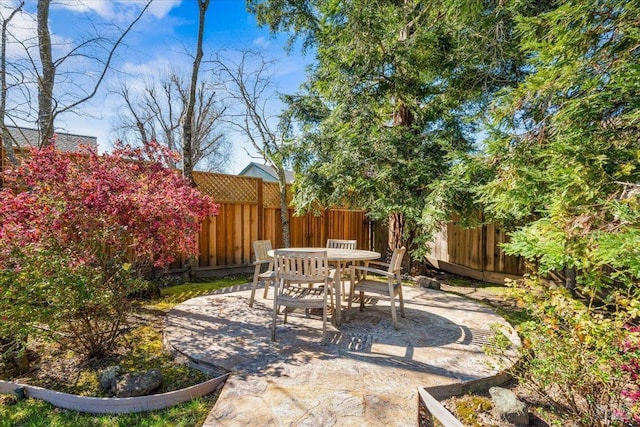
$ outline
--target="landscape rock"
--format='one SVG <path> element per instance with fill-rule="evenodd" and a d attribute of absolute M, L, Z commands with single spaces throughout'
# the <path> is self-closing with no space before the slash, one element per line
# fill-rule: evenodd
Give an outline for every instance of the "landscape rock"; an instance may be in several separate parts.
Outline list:
<path fill-rule="evenodd" d="M 529 416 L 526 404 L 519 400 L 513 392 L 507 389 L 499 387 L 492 387 L 488 390 L 492 398 L 493 406 L 493 414 L 496 418 L 510 423 L 517 426 L 529 426 Z"/>
<path fill-rule="evenodd" d="M 433 289 L 440 290 L 441 286 L 439 282 L 435 279 L 425 276 L 418 276 L 416 277 L 415 278 L 416 284 L 420 287 L 429 289 Z"/>
<path fill-rule="evenodd" d="M 162 375 L 160 369 L 152 369 L 140 374 L 126 374 L 117 382 L 116 389 L 116 397 L 131 397 L 142 396 L 150 394 L 155 390 L 160 387 L 162 380 Z"/>
<path fill-rule="evenodd" d="M 121 371 L 121 367 L 117 365 L 113 365 L 105 369 L 101 374 L 99 380 L 100 385 L 103 390 L 107 392 L 114 393 L 115 391 L 118 376 L 119 376 Z"/>

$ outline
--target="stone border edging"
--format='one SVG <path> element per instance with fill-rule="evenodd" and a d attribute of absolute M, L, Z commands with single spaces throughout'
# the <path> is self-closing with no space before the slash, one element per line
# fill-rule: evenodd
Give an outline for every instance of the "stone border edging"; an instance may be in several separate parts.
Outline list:
<path fill-rule="evenodd" d="M 142 412 L 163 409 L 195 398 L 204 396 L 213 392 L 222 386 L 229 374 L 226 374 L 186 388 L 159 394 L 138 397 L 118 398 L 107 398 L 82 396 L 59 392 L 39 387 L 0 380 L 0 394 L 9 394 L 16 393 L 16 390 L 22 389 L 26 397 L 35 398 L 48 402 L 57 407 L 81 412 L 101 414 L 119 414 L 135 412 Z"/>

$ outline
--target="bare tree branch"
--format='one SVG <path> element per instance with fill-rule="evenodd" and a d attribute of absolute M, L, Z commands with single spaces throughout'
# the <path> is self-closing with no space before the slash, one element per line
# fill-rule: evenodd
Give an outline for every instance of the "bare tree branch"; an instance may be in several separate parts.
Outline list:
<path fill-rule="evenodd" d="M 7 18 L 3 20 L 1 29 L 0 62 L 0 133 L 5 151 L 10 162 L 13 164 L 17 163 L 14 150 L 15 140 L 7 128 L 5 123 L 7 94 L 8 90 L 7 81 L 7 64 L 6 57 L 7 37 L 8 25 L 15 15 L 21 11 L 24 5 L 24 1 L 21 1 L 19 5 L 13 10 Z"/>
<path fill-rule="evenodd" d="M 203 55 L 203 49 L 202 49 L 204 34 L 206 12 L 209 6 L 210 0 L 197 0 L 199 9 L 199 22 L 197 40 L 196 54 L 194 59 L 189 90 L 189 95 L 184 114 L 181 120 L 182 131 L 183 169 L 183 174 L 194 186 L 193 173 L 193 153 L 192 149 L 194 108 L 195 108 L 197 85 L 199 70 Z"/>
<path fill-rule="evenodd" d="M 37 11 L 38 45 L 41 69 L 38 73 L 38 124 L 41 134 L 40 146 L 49 144 L 53 135 L 55 119 L 61 114 L 72 110 L 94 97 L 101 85 L 109 69 L 116 51 L 122 43 L 124 39 L 134 26 L 143 16 L 153 1 L 148 0 L 137 16 L 129 24 L 111 46 L 99 75 L 92 88 L 84 93 L 85 95 L 65 105 L 60 103 L 61 97 L 54 97 L 54 90 L 58 68 L 69 58 L 79 56 L 92 57 L 81 52 L 81 49 L 104 39 L 100 37 L 88 39 L 75 46 L 66 54 L 54 61 L 53 59 L 51 38 L 49 28 L 49 12 L 51 0 L 38 0 Z M 38 69 L 31 57 L 30 57 L 35 69 Z"/>
<path fill-rule="evenodd" d="M 97 92 L 109 68 L 116 51 L 126 36 L 137 22 L 140 20 L 153 1 L 154 0 L 148 0 L 147 2 L 140 12 L 136 17 L 128 26 L 113 45 L 109 53 L 105 64 L 99 77 L 94 86 L 92 91 L 85 97 L 69 105 L 64 107 L 57 112 L 56 115 L 74 108 L 92 98 Z"/>
<path fill-rule="evenodd" d="M 227 104 L 235 106 L 228 109 L 225 115 L 224 121 L 244 135 L 267 163 L 275 170 L 278 177 L 280 192 L 281 222 L 283 229 L 283 240 L 285 247 L 290 247 L 290 241 L 285 164 L 290 154 L 290 145 L 283 135 L 276 134 L 276 129 L 281 125 L 279 121 L 285 117 L 269 114 L 269 107 L 272 103 L 275 92 L 271 95 L 272 83 L 272 75 L 269 69 L 273 62 L 267 60 L 260 54 L 250 51 L 242 51 L 237 61 L 219 56 L 213 61 L 215 71 L 218 75 L 226 95 Z"/>
<path fill-rule="evenodd" d="M 141 135 L 137 128 L 137 122 L 143 122 L 146 135 L 173 150 L 178 150 L 180 137 L 180 120 L 183 116 L 189 96 L 188 82 L 176 70 L 169 70 L 165 76 L 155 81 L 148 81 L 141 93 L 135 93 L 122 83 L 117 93 L 123 100 L 128 111 L 119 118 L 118 128 L 126 132 L 136 132 Z M 220 129 L 221 118 L 225 110 L 219 103 L 213 84 L 202 82 L 197 85 L 191 145 L 193 164 L 194 168 L 218 171 L 223 171 L 229 158 L 230 150 L 229 143 Z"/>

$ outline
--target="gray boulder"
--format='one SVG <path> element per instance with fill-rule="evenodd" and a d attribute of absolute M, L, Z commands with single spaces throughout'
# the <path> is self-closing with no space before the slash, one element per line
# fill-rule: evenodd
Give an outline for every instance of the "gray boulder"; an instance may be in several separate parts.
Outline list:
<path fill-rule="evenodd" d="M 117 383 L 115 393 L 117 397 L 129 397 L 142 396 L 150 394 L 155 390 L 160 387 L 162 380 L 162 375 L 160 369 L 153 369 L 140 374 L 125 374 Z"/>
<path fill-rule="evenodd" d="M 499 387 L 491 387 L 489 390 L 493 404 L 493 414 L 496 418 L 507 422 L 517 426 L 529 426 L 529 416 L 527 406 L 521 401 L 517 397 L 513 392 L 507 389 Z"/>
<path fill-rule="evenodd" d="M 415 279 L 417 285 L 420 287 L 424 288 L 440 290 L 441 286 L 439 282 L 435 279 L 430 278 L 425 276 L 417 276 Z"/>
<path fill-rule="evenodd" d="M 120 375 L 121 367 L 116 365 L 106 368 L 101 374 L 99 380 L 100 385 L 103 390 L 110 393 L 114 393 L 115 391 L 118 376 Z"/>

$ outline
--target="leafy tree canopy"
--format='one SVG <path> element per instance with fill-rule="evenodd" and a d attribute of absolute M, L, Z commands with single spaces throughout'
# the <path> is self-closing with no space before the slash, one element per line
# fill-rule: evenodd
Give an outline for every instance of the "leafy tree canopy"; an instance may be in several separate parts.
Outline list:
<path fill-rule="evenodd" d="M 392 214 L 401 214 L 406 222 L 405 236 L 411 235 L 420 218 L 433 184 L 449 170 L 459 155 L 472 149 L 484 108 L 497 89 L 514 84 L 522 78 L 522 60 L 518 53 L 512 18 L 514 11 L 499 2 L 463 2 L 453 1 L 437 3 L 357 0 L 343 2 L 315 0 L 306 2 L 248 1 L 260 22 L 268 24 L 273 31 L 288 31 L 302 36 L 307 46 L 315 45 L 317 58 L 304 91 L 299 96 L 289 97 L 291 109 L 304 122 L 306 150 L 299 155 L 301 178 L 297 179 L 296 206 L 302 210 L 347 200 L 370 209 L 374 217 L 385 218 Z M 532 7 L 522 1 L 518 6 L 526 10 Z"/>
<path fill-rule="evenodd" d="M 518 17 L 517 31 L 523 41 L 521 48 L 528 57 L 528 66 L 532 71 L 521 84 L 496 99 L 492 115 L 494 125 L 484 161 L 493 167 L 494 177 L 478 190 L 487 213 L 499 220 L 523 225 L 514 235 L 508 250 L 539 262 L 543 272 L 564 267 L 578 269 L 580 283 L 602 284 L 603 274 L 611 279 L 609 267 L 615 270 L 614 277 L 632 281 L 640 278 L 637 252 L 640 242 L 638 194 L 640 149 L 638 138 L 640 134 L 640 32 L 638 28 L 640 6 L 637 2 L 610 1 L 561 2 L 552 10 L 534 17 Z"/>

